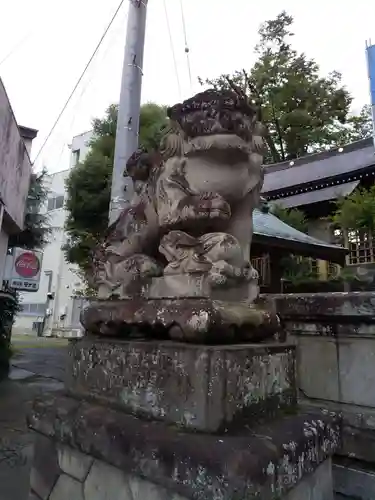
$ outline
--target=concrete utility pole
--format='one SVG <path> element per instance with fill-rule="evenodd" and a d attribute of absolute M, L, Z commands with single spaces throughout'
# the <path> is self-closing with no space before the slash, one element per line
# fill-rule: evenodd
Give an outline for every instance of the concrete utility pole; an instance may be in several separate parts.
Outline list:
<path fill-rule="evenodd" d="M 131 178 L 124 175 L 127 161 L 138 146 L 139 119 L 140 111 L 143 58 L 145 38 L 146 16 L 148 0 L 130 0 L 129 9 L 125 50 L 117 124 L 115 150 L 109 214 L 109 224 L 113 223 L 118 217 L 120 213 L 129 202 L 133 194 L 133 186 Z"/>
<path fill-rule="evenodd" d="M 370 85 L 370 97 L 372 117 L 373 132 L 373 136 L 374 148 L 375 146 L 375 44 L 371 44 L 371 39 L 366 44 L 367 59 L 368 67 L 368 73 Z"/>

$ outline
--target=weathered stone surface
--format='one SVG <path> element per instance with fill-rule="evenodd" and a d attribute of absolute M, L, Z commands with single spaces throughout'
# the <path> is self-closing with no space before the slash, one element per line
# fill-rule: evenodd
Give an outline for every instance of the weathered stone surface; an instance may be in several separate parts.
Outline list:
<path fill-rule="evenodd" d="M 133 500 L 129 484 L 128 477 L 123 472 L 118 469 L 103 462 L 96 460 L 93 465 L 87 478 L 84 485 L 84 490 L 85 500 L 102 500 L 106 499 L 111 500 Z"/>
<path fill-rule="evenodd" d="M 91 334 L 103 336 L 128 338 L 135 335 L 139 337 L 148 338 L 152 337 L 175 340 L 193 343 L 214 343 L 219 344 L 246 341 L 257 341 L 272 338 L 279 332 L 280 326 L 278 318 L 274 311 L 263 302 L 259 304 L 251 304 L 247 302 L 233 302 L 214 300 L 202 297 L 153 299 L 145 299 L 141 297 L 135 297 L 127 300 L 93 301 L 87 308 L 82 311 L 81 320 L 87 334 Z"/>
<path fill-rule="evenodd" d="M 330 459 L 321 464 L 312 474 L 305 477 L 290 493 L 286 495 L 285 500 L 333 500 L 334 496 L 333 490 L 332 473 L 332 464 Z"/>
<path fill-rule="evenodd" d="M 169 500 L 170 497 L 167 490 L 148 481 L 146 481 L 136 477 L 131 477 L 129 482 L 133 500 L 142 500 L 146 499 L 159 500 Z"/>
<path fill-rule="evenodd" d="M 36 399 L 28 424 L 39 432 L 47 432 L 54 439 L 115 466 L 126 474 L 138 476 L 166 488 L 173 497 L 172 492 L 188 498 L 219 498 L 223 500 L 239 500 L 256 497 L 265 500 L 273 497 L 276 491 L 281 498 L 308 474 L 313 473 L 340 445 L 340 420 L 325 414 L 305 414 L 286 418 L 239 433 L 219 435 L 185 432 L 159 422 L 148 422 L 106 407 L 72 399 L 62 395 L 57 398 L 52 396 Z M 103 485 L 103 474 L 107 479 L 109 473 L 104 473 L 100 463 L 91 469 L 89 476 L 94 491 Z M 122 485 L 122 479 L 117 479 Z M 116 495 L 110 498 L 116 500 Z"/>
<path fill-rule="evenodd" d="M 46 437 L 40 434 L 36 434 L 35 437 L 34 452 L 34 456 L 30 479 L 30 484 L 33 491 L 43 500 L 47 500 L 56 481 L 59 475 L 60 471 L 56 446 L 55 443 Z"/>
<path fill-rule="evenodd" d="M 298 376 L 299 386 L 303 393 L 307 397 L 338 401 L 340 392 L 340 383 L 338 369 L 338 362 L 337 347 L 336 343 L 332 337 L 319 338 L 310 338 L 300 337 L 298 340 L 297 372 Z"/>
<path fill-rule="evenodd" d="M 360 339 L 357 338 L 351 339 L 339 340 L 337 345 L 338 351 L 338 362 L 340 386 L 340 401 L 347 403 L 363 406 L 375 407 L 375 396 L 374 392 L 375 382 L 375 344 L 373 339 L 364 338 Z"/>
<path fill-rule="evenodd" d="M 341 464 L 334 463 L 333 468 L 334 491 L 344 495 L 346 499 L 351 498 L 361 500 L 373 500 L 375 497 L 375 475 L 374 471 L 370 469 L 366 470 L 359 467 L 357 463 L 351 463 L 348 461 Z"/>
<path fill-rule="evenodd" d="M 242 420 L 249 423 L 272 416 L 285 409 L 294 409 L 296 402 L 296 390 L 294 377 L 295 363 L 294 347 L 284 344 L 250 344 L 231 346 L 199 346 L 168 342 L 107 341 L 90 337 L 70 344 L 70 366 L 67 371 L 67 388 L 72 394 L 111 402 L 134 413 L 164 420 L 191 428 L 215 432 Z"/>
<path fill-rule="evenodd" d="M 372 322 L 375 315 L 375 292 L 331 292 L 329 293 L 324 293 L 273 295 L 272 297 L 276 304 L 277 311 L 283 320 L 291 320 L 295 322 L 308 323 L 322 323 L 322 325 L 331 325 L 332 332 L 335 333 L 335 325 L 350 324 L 361 326 Z"/>
<path fill-rule="evenodd" d="M 59 465 L 62 471 L 76 479 L 82 482 L 86 477 L 92 464 L 93 460 L 92 458 L 77 451 L 69 447 L 58 445 L 58 457 Z"/>
<path fill-rule="evenodd" d="M 83 495 L 83 486 L 80 482 L 73 478 L 67 475 L 63 474 L 58 478 L 56 485 L 55 485 L 49 498 L 49 500 L 86 500 Z M 94 496 L 89 499 L 95 500 Z"/>
<path fill-rule="evenodd" d="M 209 297 L 210 293 L 210 287 L 203 275 L 187 274 L 175 274 L 152 279 L 150 283 L 149 287 L 145 287 L 144 294 L 145 298 L 150 299 L 170 299 L 183 297 L 187 298 L 196 297 Z"/>
<path fill-rule="evenodd" d="M 309 411 L 318 411 L 324 408 L 328 411 L 342 414 L 342 432 L 341 447 L 336 451 L 337 455 L 349 457 L 358 461 L 362 461 L 372 463 L 375 461 L 375 409 L 336 402 L 321 400 L 314 400 L 302 399 L 300 402 L 301 406 Z"/>
<path fill-rule="evenodd" d="M 375 292 L 356 292 L 347 293 L 313 294 L 274 296 L 276 307 L 290 340 L 295 342 L 297 349 L 297 362 L 298 384 L 305 399 L 304 403 L 331 411 L 340 411 L 343 415 L 343 439 L 339 454 L 368 462 L 375 462 L 375 400 L 373 388 L 375 384 L 375 345 L 374 341 L 375 323 Z"/>
<path fill-rule="evenodd" d="M 252 235 L 252 212 L 258 204 L 264 177 L 262 163 L 266 147 L 264 137 L 267 129 L 259 122 L 257 108 L 242 91 L 232 89 L 223 91 L 212 89 L 203 92 L 169 109 L 172 124 L 164 137 L 158 155 L 147 154 L 142 150 L 136 151 L 127 162 L 127 174 L 131 176 L 135 184 L 135 196 L 106 234 L 104 240 L 95 253 L 92 277 L 99 287 L 99 297 L 104 298 L 118 297 L 122 298 L 135 297 L 151 279 L 162 275 L 204 273 L 214 287 L 227 289 L 229 297 L 232 291 L 244 287 L 243 299 L 252 303 L 259 293 L 256 271 L 252 268 L 249 258 Z"/>

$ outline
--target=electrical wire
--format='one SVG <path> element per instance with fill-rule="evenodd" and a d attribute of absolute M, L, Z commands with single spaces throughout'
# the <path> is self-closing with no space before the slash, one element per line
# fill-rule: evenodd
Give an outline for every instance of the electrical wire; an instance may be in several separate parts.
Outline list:
<path fill-rule="evenodd" d="M 187 62 L 188 71 L 189 75 L 191 90 L 193 86 L 192 81 L 192 77 L 190 59 L 190 55 L 189 57 L 190 50 L 188 45 L 187 34 L 185 17 L 183 5 L 183 1 L 181 0 L 180 1 L 180 6 L 182 22 L 183 30 L 185 45 L 185 50 Z"/>
<path fill-rule="evenodd" d="M 168 12 L 167 7 L 166 0 L 163 0 L 166 20 L 169 37 L 171 51 L 174 65 L 175 73 L 178 89 L 180 96 L 180 100 L 182 97 L 181 86 L 178 69 L 176 57 L 171 30 L 171 29 Z"/>
<path fill-rule="evenodd" d="M 22 38 L 18 43 L 14 45 L 10 51 L 6 54 L 2 60 L 0 60 L 0 66 L 6 62 L 14 53 L 16 53 L 19 48 L 30 38 L 33 33 L 31 30 L 27 35 Z"/>
<path fill-rule="evenodd" d="M 84 69 L 73 88 L 69 96 L 60 112 L 57 117 L 54 123 L 36 156 L 33 163 L 35 163 L 44 149 L 44 148 L 47 143 L 60 120 L 62 116 L 84 76 L 86 72 L 98 51 L 102 43 L 113 23 L 125 0 L 121 0 L 109 23 L 106 28 L 94 50 L 86 65 L 85 65 Z"/>
<path fill-rule="evenodd" d="M 86 92 L 88 88 L 91 84 L 96 74 L 97 67 L 105 60 L 111 48 L 114 46 L 118 39 L 120 34 L 123 35 L 123 27 L 128 13 L 126 13 L 123 20 L 121 20 L 121 24 L 108 40 L 108 44 L 99 60 L 98 60 L 92 65 L 90 70 L 92 74 L 88 74 L 87 82 L 82 86 L 81 92 L 72 110 L 72 117 L 71 121 L 69 125 L 69 131 L 72 131 L 81 103 Z M 65 147 L 69 145 L 70 141 L 68 142 L 64 141 L 62 146 L 58 160 L 56 164 L 58 167 L 64 152 Z"/>

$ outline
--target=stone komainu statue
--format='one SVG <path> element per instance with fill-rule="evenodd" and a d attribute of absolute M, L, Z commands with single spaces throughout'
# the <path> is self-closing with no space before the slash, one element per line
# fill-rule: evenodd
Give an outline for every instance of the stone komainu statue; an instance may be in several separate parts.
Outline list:
<path fill-rule="evenodd" d="M 113 308 L 106 323 L 114 324 L 113 315 L 119 314 L 119 332 L 124 324 L 131 328 L 138 324 L 163 324 L 170 338 L 187 338 L 191 341 L 203 341 L 208 331 L 217 331 L 220 324 L 226 333 L 234 326 L 248 332 L 248 325 L 272 323 L 271 315 L 260 308 L 255 315 L 254 299 L 258 296 L 258 277 L 250 262 L 250 249 L 252 237 L 252 212 L 259 202 L 263 180 L 262 161 L 265 147 L 263 126 L 258 120 L 257 109 L 241 94 L 231 91 L 208 90 L 169 109 L 170 127 L 163 139 L 158 154 L 150 155 L 141 150 L 134 153 L 127 163 L 127 173 L 134 180 L 135 194 L 133 200 L 109 229 L 104 242 L 96 251 L 93 277 L 98 287 L 100 299 L 119 298 L 119 305 L 93 306 L 83 320 L 83 325 L 98 325 L 102 320 L 99 313 L 104 307 Z M 255 337 L 246 333 L 246 339 Z M 113 330 L 106 328 L 107 335 Z"/>
<path fill-rule="evenodd" d="M 257 296 L 257 274 L 249 262 L 252 233 L 252 211 L 258 205 L 263 179 L 262 162 L 265 145 L 263 137 L 264 127 L 257 120 L 257 110 L 246 98 L 232 91 L 220 92 L 210 89 L 168 109 L 171 126 L 161 142 L 161 158 L 138 151 L 128 160 L 127 171 L 134 181 L 135 195 L 129 207 L 125 209 L 115 224 L 109 229 L 106 240 L 98 252 L 94 278 L 99 287 L 99 297 L 105 298 L 115 295 L 123 297 L 138 293 L 147 280 L 164 275 L 204 274 L 213 289 L 230 289 L 236 298 L 252 300 Z"/>

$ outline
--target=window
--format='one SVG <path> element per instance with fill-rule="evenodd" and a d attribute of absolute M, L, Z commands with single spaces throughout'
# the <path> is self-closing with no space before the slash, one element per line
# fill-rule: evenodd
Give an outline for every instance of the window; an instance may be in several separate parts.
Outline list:
<path fill-rule="evenodd" d="M 266 286 L 270 285 L 271 280 L 270 263 L 269 255 L 267 254 L 260 257 L 251 259 L 251 263 L 254 268 L 258 271 L 259 277 L 259 286 Z"/>
<path fill-rule="evenodd" d="M 21 314 L 29 316 L 44 316 L 46 311 L 46 304 L 44 303 L 22 303 L 21 306 Z"/>
<path fill-rule="evenodd" d="M 62 195 L 58 196 L 56 196 L 48 198 L 47 205 L 47 210 L 49 211 L 62 208 L 64 204 L 64 196 Z"/>
<path fill-rule="evenodd" d="M 79 163 L 80 157 L 80 149 L 79 149 L 72 151 L 72 165 L 73 167 L 77 165 Z"/>
<path fill-rule="evenodd" d="M 375 235 L 372 231 L 364 229 L 353 231 L 342 231 L 342 242 L 349 250 L 349 254 L 347 257 L 347 263 L 355 265 L 375 263 Z"/>

